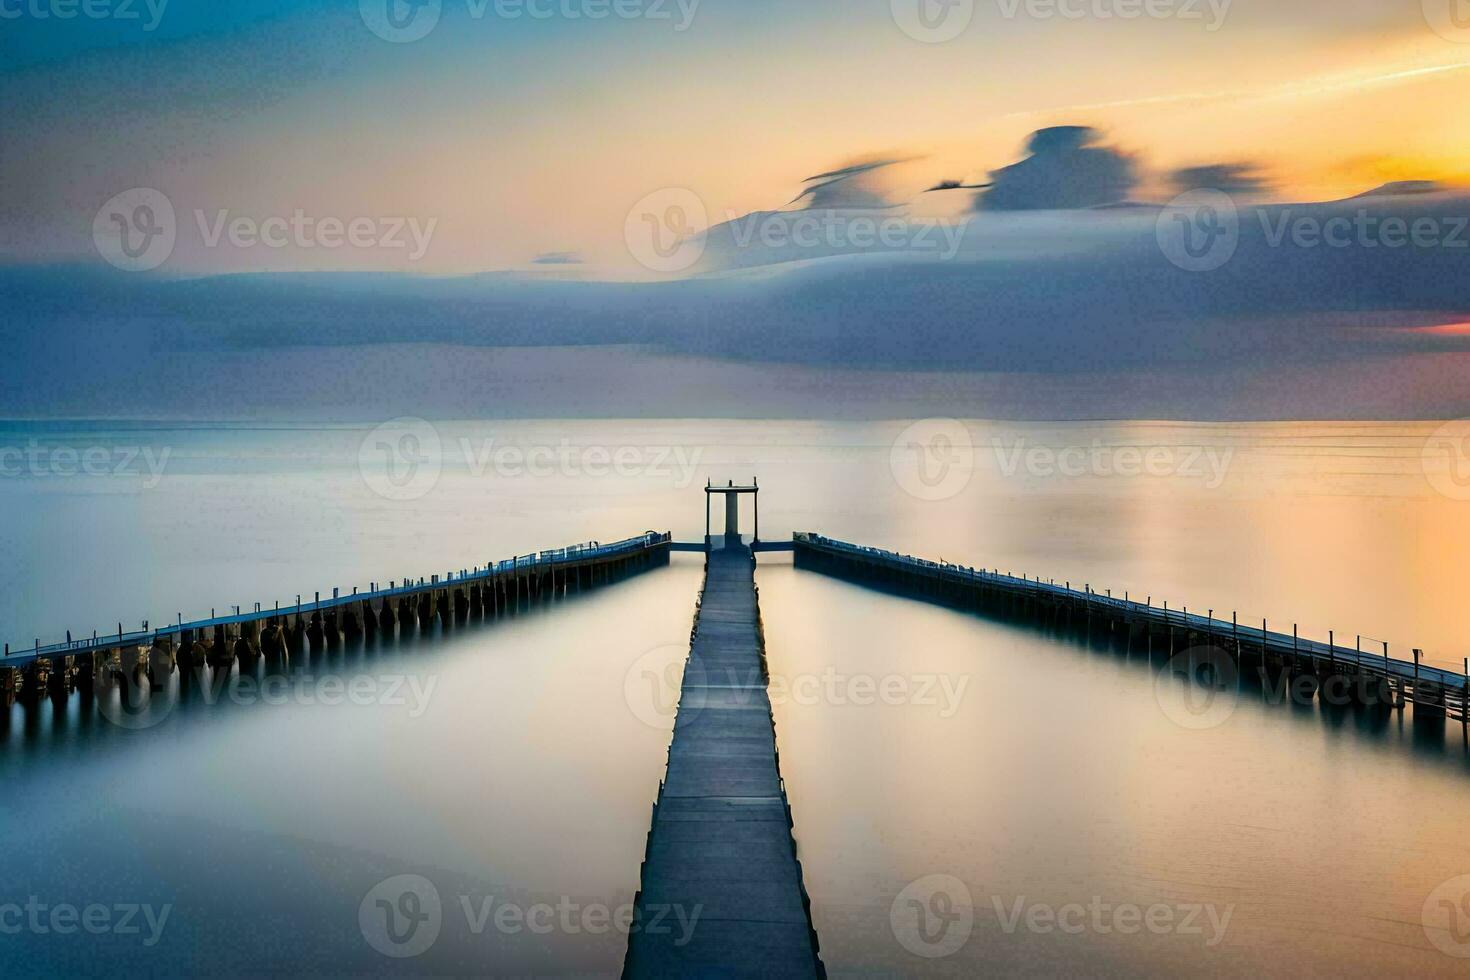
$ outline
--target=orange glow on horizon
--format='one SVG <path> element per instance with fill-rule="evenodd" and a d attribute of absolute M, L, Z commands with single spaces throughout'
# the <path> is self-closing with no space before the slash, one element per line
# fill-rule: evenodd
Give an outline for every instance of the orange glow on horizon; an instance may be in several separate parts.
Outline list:
<path fill-rule="evenodd" d="M 1470 337 L 1470 322 L 1456 323 L 1422 327 L 1409 328 L 1408 332 L 1422 335 L 1450 337 Z"/>

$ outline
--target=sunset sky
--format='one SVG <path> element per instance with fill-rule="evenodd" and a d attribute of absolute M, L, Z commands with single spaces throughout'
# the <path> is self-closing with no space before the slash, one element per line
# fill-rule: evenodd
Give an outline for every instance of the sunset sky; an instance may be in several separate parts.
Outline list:
<path fill-rule="evenodd" d="M 93 261 L 91 222 L 102 203 L 129 187 L 153 187 L 167 194 L 188 226 L 196 210 L 246 215 L 411 216 L 438 221 L 431 250 L 418 262 L 385 250 L 193 250 L 182 244 L 169 272 L 400 268 L 434 275 L 528 268 L 537 255 L 568 253 L 600 271 L 626 265 L 623 226 L 633 202 L 664 187 L 689 188 L 717 219 L 787 204 L 807 176 L 874 154 L 909 160 L 890 172 L 896 198 L 907 201 L 940 178 L 974 179 L 1015 161 L 1028 134 L 1050 124 L 1091 124 L 1146 166 L 1142 197 L 1159 195 L 1148 176 L 1191 165 L 1243 161 L 1259 165 L 1282 200 L 1324 200 L 1400 179 L 1461 180 L 1470 161 L 1470 28 L 1457 30 L 1447 1 L 1353 0 L 1160 0 L 1175 16 L 1154 19 L 1037 17 L 1007 0 L 977 0 L 969 25 L 943 44 L 918 41 L 902 29 L 904 0 L 851 0 L 779 5 L 769 0 L 626 0 L 654 17 L 533 18 L 520 7 L 444 0 L 440 21 L 422 40 L 391 44 L 368 28 L 373 1 L 261 0 L 247 4 L 171 0 L 157 18 L 138 0 L 139 21 L 38 18 L 49 0 L 6 0 L 0 34 L 0 76 L 8 111 L 0 162 L 0 255 L 8 262 Z M 547 0 L 549 11 L 596 9 L 598 0 Z"/>

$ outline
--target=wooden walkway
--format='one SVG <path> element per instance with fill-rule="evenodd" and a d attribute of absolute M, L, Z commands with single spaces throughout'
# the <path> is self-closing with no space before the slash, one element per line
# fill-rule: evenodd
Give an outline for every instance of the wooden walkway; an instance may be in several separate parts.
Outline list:
<path fill-rule="evenodd" d="M 1264 620 L 1258 627 L 1189 612 L 1130 598 L 1097 593 L 1087 584 L 1081 589 L 1046 581 L 927 560 L 831 539 L 807 531 L 794 534 L 795 560 L 798 567 L 873 581 L 898 591 L 1038 623 L 1056 623 L 1069 620 L 1104 623 L 1127 632 L 1129 642 L 1157 643 L 1169 653 L 1200 647 L 1215 648 L 1233 658 L 1243 674 L 1248 660 L 1255 669 L 1283 669 L 1307 683 L 1311 693 L 1328 688 L 1329 679 L 1351 679 L 1351 692 L 1359 701 L 1401 708 L 1410 703 L 1427 715 L 1447 714 L 1470 729 L 1470 659 L 1463 673 L 1425 665 L 1417 654 L 1412 662 L 1389 656 L 1386 645 L 1381 655 L 1335 644 L 1332 633 L 1326 643 L 1299 636 L 1295 627 L 1291 633 L 1272 631 Z"/>
<path fill-rule="evenodd" d="M 624 974 L 629 977 L 824 977 L 793 837 L 790 812 L 780 775 L 751 552 L 742 546 L 710 553 L 663 784 L 655 805 Z M 698 916 L 691 933 L 677 926 Z"/>
<path fill-rule="evenodd" d="M 98 686 L 146 675 L 155 687 L 178 669 L 182 681 L 206 665 L 227 673 L 237 662 L 248 672 L 262 657 L 271 668 L 283 667 L 308 650 L 315 653 L 366 640 L 404 635 L 411 629 L 444 628 L 517 608 L 521 602 L 550 598 L 631 572 L 667 563 L 671 541 L 669 533 L 651 532 L 609 545 L 594 543 L 527 555 L 425 579 L 373 583 L 367 591 L 332 589 L 331 596 L 267 607 L 257 602 L 252 610 L 236 606 L 230 614 L 185 622 L 180 614 L 174 622 L 138 631 L 99 635 L 43 646 L 37 638 L 31 648 L 14 654 L 6 644 L 0 663 L 0 708 L 8 708 L 18 698 L 33 704 L 46 695 L 62 701 L 78 688 L 87 696 Z"/>

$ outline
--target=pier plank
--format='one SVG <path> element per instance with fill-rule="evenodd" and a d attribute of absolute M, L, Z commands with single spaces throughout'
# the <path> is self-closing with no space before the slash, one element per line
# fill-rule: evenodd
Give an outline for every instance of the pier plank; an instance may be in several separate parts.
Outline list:
<path fill-rule="evenodd" d="M 824 977 L 795 849 L 789 808 L 781 781 L 763 655 L 751 551 L 740 547 L 710 552 L 697 626 L 685 671 L 666 776 L 655 808 L 624 973 L 632 978 L 688 976 Z M 663 910 L 665 921 L 678 921 L 667 910 L 678 907 L 686 920 L 699 913 L 693 932 L 641 929 Z"/>

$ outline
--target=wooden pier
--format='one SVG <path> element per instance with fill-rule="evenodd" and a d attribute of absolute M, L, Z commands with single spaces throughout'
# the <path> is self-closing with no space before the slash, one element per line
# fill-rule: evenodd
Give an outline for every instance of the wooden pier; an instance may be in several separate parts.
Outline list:
<path fill-rule="evenodd" d="M 779 762 L 755 572 L 757 552 L 792 551 L 797 566 L 1012 622 L 1105 635 L 1117 644 L 1170 656 L 1201 651 L 1227 659 L 1237 676 L 1286 679 L 1292 697 L 1335 702 L 1339 690 L 1352 704 L 1393 710 L 1413 703 L 1416 718 L 1459 718 L 1470 737 L 1470 663 L 1464 674 L 1402 659 L 1327 642 L 1206 615 L 1049 581 L 921 559 L 802 532 L 787 542 L 745 542 L 739 535 L 739 496 L 756 494 L 751 485 L 706 486 L 706 496 L 726 495 L 726 547 L 717 549 L 708 525 L 703 543 L 679 543 L 656 531 L 608 545 L 593 543 L 489 563 L 482 567 L 331 596 L 184 622 L 43 646 L 40 642 L 0 659 L 0 705 L 19 698 L 59 700 L 126 677 L 157 685 L 178 670 L 181 679 L 228 678 L 233 668 L 288 667 L 297 656 L 420 631 L 445 630 L 667 563 L 672 550 L 705 554 L 705 582 L 698 600 L 665 775 L 654 803 L 624 965 L 625 977 L 825 977 Z"/>
<path fill-rule="evenodd" d="M 996 617 L 1043 625 L 1084 625 L 1123 637 L 1129 644 L 1172 655 L 1189 651 L 1214 651 L 1230 660 L 1237 677 L 1286 678 L 1288 686 L 1273 685 L 1295 701 L 1320 700 L 1400 709 L 1414 703 L 1417 716 L 1455 718 L 1470 728 L 1470 670 L 1460 673 L 1424 665 L 1418 651 L 1411 661 L 1340 645 L 1330 635 L 1326 643 L 1270 629 L 1267 622 L 1251 625 L 1155 604 L 1150 596 L 1143 601 L 1034 579 L 922 559 L 800 532 L 793 537 L 795 563 L 799 567 L 871 583 L 904 594 L 982 612 Z"/>
<path fill-rule="evenodd" d="M 0 707 L 21 699 L 65 699 L 75 689 L 84 692 L 121 680 L 161 683 L 176 670 L 186 679 L 206 667 L 227 673 L 237 663 L 248 669 L 263 659 L 270 667 L 284 667 L 304 653 L 335 650 L 351 643 L 452 626 L 513 611 L 519 604 L 549 598 L 668 562 L 671 535 L 654 531 L 608 545 L 593 543 L 520 556 L 461 571 L 352 590 L 285 605 L 261 606 L 188 622 L 182 620 L 146 630 L 116 633 L 46 645 L 36 641 L 30 649 L 13 652 L 8 645 L 0 662 Z"/>
<path fill-rule="evenodd" d="M 705 584 L 697 610 L 665 778 L 654 807 L 624 973 L 628 977 L 824 977 L 793 836 L 791 815 L 780 774 L 751 550 L 737 545 L 708 553 Z M 697 924 L 688 937 L 671 924 L 697 916 Z"/>

